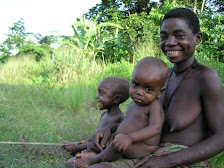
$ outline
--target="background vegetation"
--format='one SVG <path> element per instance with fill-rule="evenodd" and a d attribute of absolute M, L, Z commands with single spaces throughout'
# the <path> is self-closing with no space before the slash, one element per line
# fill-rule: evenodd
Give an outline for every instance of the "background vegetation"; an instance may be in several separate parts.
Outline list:
<path fill-rule="evenodd" d="M 96 89 L 99 81 L 108 76 L 119 76 L 129 80 L 135 63 L 140 59 L 146 56 L 153 56 L 161 58 L 170 66 L 172 66 L 159 50 L 159 30 L 161 19 L 166 12 L 172 8 L 177 7 L 188 7 L 195 11 L 200 19 L 203 36 L 203 41 L 197 48 L 196 55 L 197 59 L 208 66 L 217 70 L 224 84 L 224 58 L 223 25 L 224 21 L 223 10 L 223 2 L 220 0 L 195 1 L 187 0 L 182 1 L 168 0 L 164 0 L 156 3 L 148 0 L 103 0 L 101 3 L 90 9 L 89 13 L 86 13 L 84 17 L 78 19 L 72 26 L 74 32 L 74 36 L 44 36 L 26 32 L 23 19 L 21 19 L 9 28 L 8 38 L 0 45 L 1 56 L 0 61 L 0 141 L 18 141 L 21 134 L 24 134 L 26 139 L 32 142 L 46 142 L 77 141 L 89 138 L 96 128 L 101 112 L 97 111 L 95 96 L 96 98 Z M 5 168 L 21 168 L 34 167 L 38 168 L 49 167 L 64 167 L 64 163 L 70 156 L 66 153 L 62 153 L 56 156 L 44 155 L 37 155 L 31 152 L 23 152 L 20 145 L 4 145 L 0 144 L 0 167 Z M 220 168 L 224 167 L 224 152 L 211 159 L 211 167 Z M 124 113 L 130 100 L 121 105 Z"/>

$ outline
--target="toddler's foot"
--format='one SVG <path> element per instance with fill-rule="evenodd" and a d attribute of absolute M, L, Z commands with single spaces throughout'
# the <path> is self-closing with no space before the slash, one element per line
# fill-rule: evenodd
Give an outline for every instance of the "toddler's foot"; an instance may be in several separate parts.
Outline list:
<path fill-rule="evenodd" d="M 77 153 L 76 156 L 75 154 L 76 158 L 83 158 L 97 155 L 97 153 L 90 151 L 85 151 L 81 153 Z"/>
<path fill-rule="evenodd" d="M 65 145 L 61 146 L 67 151 L 73 155 L 74 155 L 79 152 L 81 151 L 77 148 L 77 143 L 75 142 L 60 142 Z"/>
<path fill-rule="evenodd" d="M 93 157 L 84 157 L 86 158 L 82 158 L 74 160 L 75 165 L 80 168 L 86 168 L 94 164 L 95 164 Z"/>

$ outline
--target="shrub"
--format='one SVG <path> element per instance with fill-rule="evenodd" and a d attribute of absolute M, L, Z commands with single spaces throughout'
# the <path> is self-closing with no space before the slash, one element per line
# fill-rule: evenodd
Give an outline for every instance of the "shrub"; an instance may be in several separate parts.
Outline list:
<path fill-rule="evenodd" d="M 35 56 L 35 60 L 37 61 L 41 61 L 39 60 L 43 57 L 50 57 L 51 54 L 50 53 L 49 47 L 48 49 L 45 44 L 38 46 L 33 45 L 29 44 L 27 44 L 25 45 L 24 46 L 19 48 L 19 52 L 18 55 L 30 54 Z"/>

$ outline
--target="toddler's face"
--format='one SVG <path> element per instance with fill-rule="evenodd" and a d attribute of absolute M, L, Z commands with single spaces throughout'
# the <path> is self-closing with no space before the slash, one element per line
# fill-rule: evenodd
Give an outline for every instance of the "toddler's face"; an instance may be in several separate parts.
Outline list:
<path fill-rule="evenodd" d="M 113 91 L 112 93 L 111 88 L 109 84 L 107 83 L 109 82 L 102 81 L 98 86 L 98 93 L 96 99 L 97 97 L 97 104 L 99 109 L 101 110 L 111 108 L 114 104 L 113 100 L 114 96 Z"/>
<path fill-rule="evenodd" d="M 151 68 L 144 66 L 142 67 L 138 66 L 134 71 L 132 77 L 131 83 L 129 91 L 130 96 L 136 104 L 141 105 L 148 105 L 158 98 L 159 97 L 161 93 L 160 82 L 162 80 L 158 80 L 158 74 L 153 67 Z"/>

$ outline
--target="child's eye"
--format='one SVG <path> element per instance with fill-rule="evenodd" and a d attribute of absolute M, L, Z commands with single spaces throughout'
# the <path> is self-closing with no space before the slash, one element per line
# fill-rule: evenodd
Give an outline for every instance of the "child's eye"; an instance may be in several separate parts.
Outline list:
<path fill-rule="evenodd" d="M 102 90 L 98 90 L 98 94 L 100 95 L 104 94 L 104 91 Z"/>
<path fill-rule="evenodd" d="M 147 87 L 146 90 L 146 92 L 150 92 L 154 90 L 153 89 L 152 87 Z"/>
<path fill-rule="evenodd" d="M 132 82 L 132 86 L 135 87 L 139 86 L 138 85 L 136 82 Z"/>

